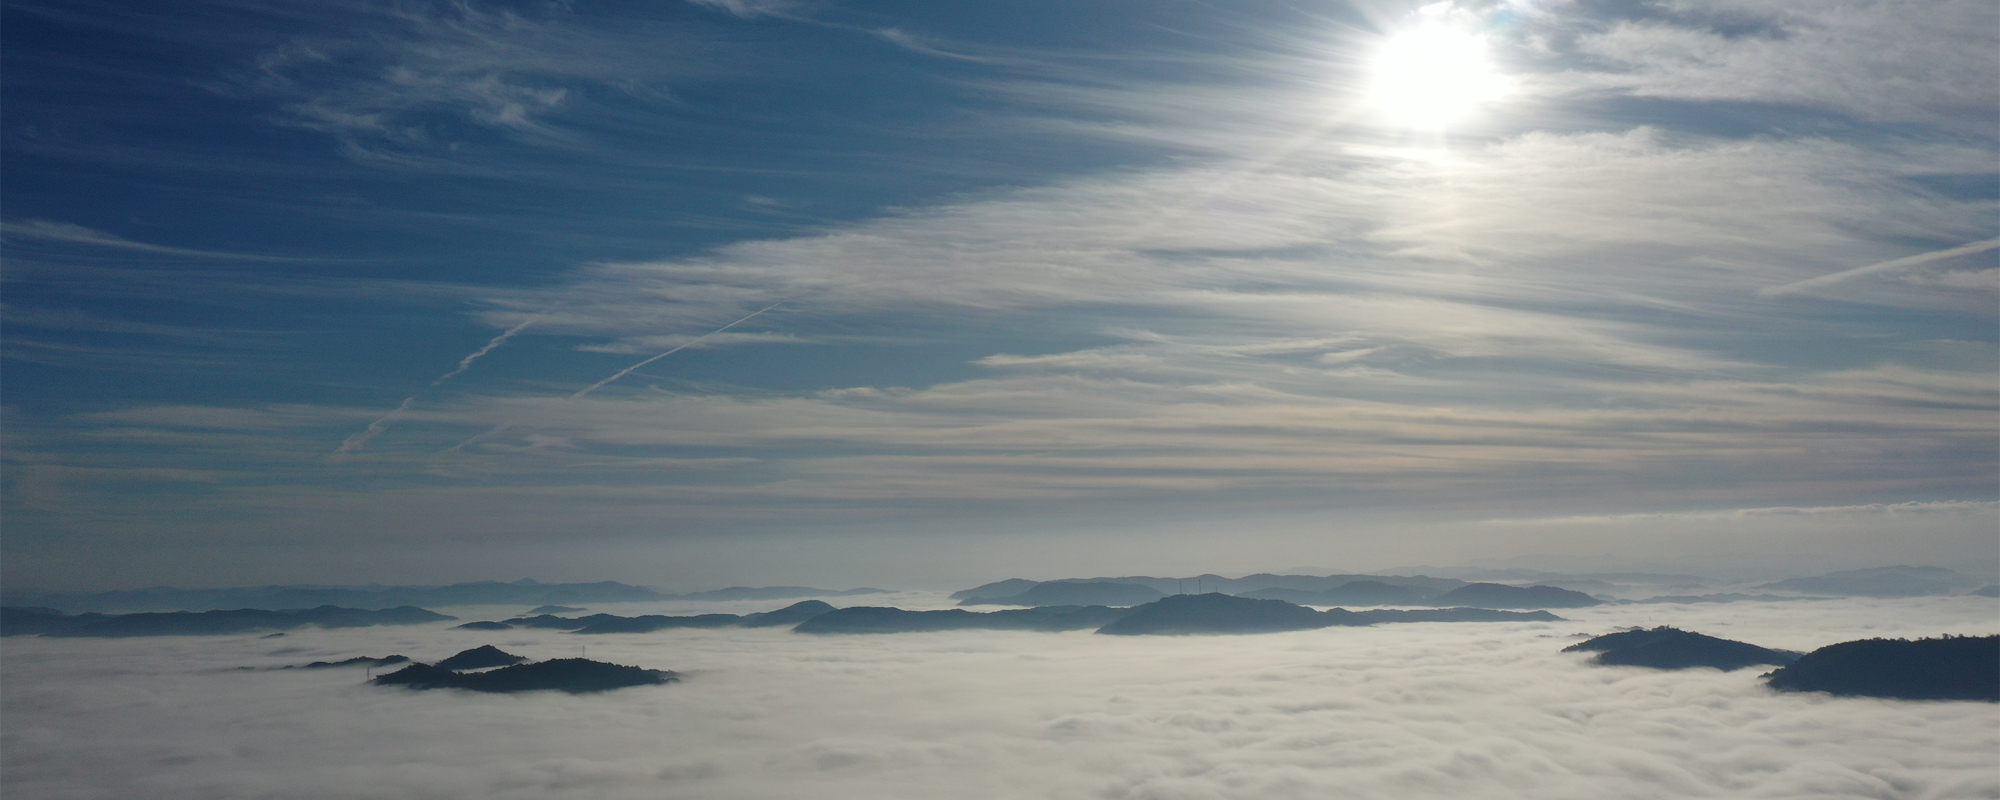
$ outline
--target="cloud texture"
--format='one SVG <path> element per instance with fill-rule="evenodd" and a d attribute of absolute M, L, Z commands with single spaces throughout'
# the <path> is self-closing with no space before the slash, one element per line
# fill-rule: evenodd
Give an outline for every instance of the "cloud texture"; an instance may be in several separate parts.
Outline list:
<path fill-rule="evenodd" d="M 30 206 L 4 230 L 31 258 L 9 307 L 8 357 L 48 372 L 44 402 L 9 405 L 9 580 L 109 582 L 189 547 L 253 545 L 335 557 L 359 543 L 543 542 L 545 559 L 592 547 L 779 532 L 804 540 L 839 525 L 1091 531 L 1086 515 L 1168 527 L 1197 514 L 1322 520 L 1269 553 L 1401 516 L 1419 549 L 1427 523 L 1966 502 L 1941 561 L 1991 555 L 2000 403 L 1996 338 L 1995 15 L 1991 2 L 1464 2 L 1437 16 L 1475 26 L 1519 92 L 1444 132 L 1400 129 L 1362 102 L 1373 52 L 1422 13 L 1403 3 L 1305 13 L 1292 6 L 1074 6 L 1060 25 L 1041 11 L 742 2 L 671 5 L 653 15 L 564 6 L 344 4 L 278 15 L 202 7 L 258 35 L 218 39 L 199 16 L 130 16 L 35 6 L 26 24 L 67 25 L 235 58 L 175 84 L 240 117 L 228 138 L 89 150 L 102 163 L 208 164 L 181 151 L 284 134 L 262 161 L 214 146 L 238 182 L 206 193 L 218 221 L 254 208 L 304 209 L 278 249 L 240 229 L 188 233 L 133 211 L 92 220 Z M 351 270 L 301 257 L 295 275 L 238 253 L 304 253 L 325 240 L 328 253 L 396 254 Z M 1688 536 L 1685 558 L 1786 552 Z M 254 310 L 282 335 L 245 338 L 217 321 Z M 83 147 L 53 136 L 20 140 L 45 159 Z M 1907 528 L 1883 528 L 1870 546 L 1893 549 Z"/>

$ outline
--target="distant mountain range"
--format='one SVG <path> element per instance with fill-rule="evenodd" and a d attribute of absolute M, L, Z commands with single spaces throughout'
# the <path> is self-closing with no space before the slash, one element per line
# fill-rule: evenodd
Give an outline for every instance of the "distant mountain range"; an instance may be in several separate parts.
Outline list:
<path fill-rule="evenodd" d="M 542 605 L 673 600 L 764 600 L 885 593 L 882 589 L 827 590 L 808 587 L 738 587 L 676 595 L 616 582 L 548 584 L 528 579 L 507 583 L 487 581 L 438 586 L 273 586 L 213 589 L 154 588 L 93 593 L 0 592 L 0 605 L 54 608 L 70 612 L 123 612 L 173 610 L 198 611 L 237 609 L 296 609 L 329 605 L 361 609 L 383 609 L 407 606 L 505 605 Z"/>
<path fill-rule="evenodd" d="M 1255 599 L 1215 593 L 1195 595 L 1173 595 L 1134 609 L 1131 613 L 1100 629 L 1097 633 L 1118 635 L 1256 633 L 1305 630 L 1337 626 L 1362 626 L 1374 624 L 1369 618 L 1343 609 L 1319 611 L 1279 600 Z"/>
<path fill-rule="evenodd" d="M 1049 606 L 988 612 L 972 612 L 961 609 L 920 611 L 881 607 L 854 607 L 832 611 L 802 622 L 792 630 L 797 633 L 818 634 L 869 634 L 919 632 L 953 630 L 1020 630 L 1048 632 L 1093 629 L 1109 624 L 1128 613 L 1128 609 L 1099 606 Z"/>
<path fill-rule="evenodd" d="M 218 635 L 291 630 L 308 626 L 332 628 L 419 624 L 454 620 L 455 618 L 412 606 L 375 610 L 323 606 L 311 609 L 278 611 L 246 609 L 193 612 L 145 612 L 117 615 L 90 613 L 68 615 L 52 608 L 0 606 L 0 636 L 39 635 L 54 637 L 121 637 L 167 635 Z"/>
<path fill-rule="evenodd" d="M 1457 578 L 1430 574 L 1398 575 L 1329 574 L 1325 575 L 1260 573 L 1232 579 L 1210 573 L 1181 579 L 1144 576 L 1069 578 L 1044 581 L 1010 578 L 955 592 L 950 596 L 965 605 L 1059 605 L 1082 604 L 1125 605 L 1145 601 L 1146 593 L 1125 587 L 1139 587 L 1165 595 L 1217 593 L 1319 606 L 1431 606 L 1511 608 L 1565 608 L 1611 603 L 1712 603 L 1844 596 L 1897 597 L 1963 595 L 2000 596 L 2000 588 L 1987 580 L 1939 567 L 1889 566 L 1772 582 L 1754 587 L 1757 593 L 1705 592 L 1711 579 L 1693 575 L 1619 572 L 1576 575 L 1532 570 L 1456 570 Z M 1476 575 L 1508 583 L 1461 580 Z"/>
<path fill-rule="evenodd" d="M 1885 597 L 1908 597 L 1962 594 L 1979 587 L 1984 583 L 1981 579 L 1941 567 L 1891 566 L 1832 573 L 1815 577 L 1790 579 L 1761 585 L 1754 589 L 1792 592 L 1811 595 Z"/>
<path fill-rule="evenodd" d="M 1345 606 L 1401 605 L 1519 609 L 1587 607 L 1603 602 L 1583 592 L 1541 585 L 1526 587 L 1415 577 L 1294 576 L 1255 575 L 1237 580 L 1206 576 L 1195 579 L 1171 579 L 1175 586 L 1216 584 L 1216 593 L 1256 600 L 1272 600 L 1304 605 Z M 955 593 L 961 605 L 1069 606 L 1076 605 L 1134 606 L 1172 596 L 1184 596 L 1185 592 L 1164 593 L 1155 586 L 1167 583 L 1168 579 L 1146 578 L 1118 578 L 1114 579 L 1070 579 L 1042 582 L 1010 579 Z"/>
<path fill-rule="evenodd" d="M 522 627 L 564 630 L 585 634 L 641 633 L 674 628 L 769 627 L 796 624 L 835 610 L 830 604 L 817 600 L 807 600 L 773 611 L 743 615 L 711 614 L 684 616 L 650 615 L 626 617 L 602 613 L 572 618 L 544 615 L 512 619 L 500 624 L 506 627 Z"/>
<path fill-rule="evenodd" d="M 1212 573 L 1182 578 L 1142 576 L 1076 578 L 1037 581 L 1015 578 L 990 583 L 953 593 L 950 598 L 957 600 L 976 598 L 1002 599 L 1019 595 L 1040 585 L 1068 583 L 1125 584 L 1149 587 L 1162 595 L 1218 593 L 1240 595 L 1265 589 L 1285 589 L 1309 592 L 1325 592 L 1356 581 L 1368 581 L 1420 590 L 1427 596 L 1440 594 L 1465 585 L 1466 581 L 1425 576 L 1397 576 L 1342 574 L 1324 575 L 1283 575 L 1260 573 L 1237 578 L 1226 578 Z"/>
<path fill-rule="evenodd" d="M 879 633 L 969 629 L 1058 631 L 1092 629 L 1114 634 L 1250 633 L 1378 623 L 1435 622 L 1560 621 L 1546 611 L 1509 611 L 1470 607 L 1354 612 L 1339 608 L 1322 611 L 1279 600 L 1246 598 L 1218 593 L 1196 595 L 1170 595 L 1130 607 L 1095 605 L 1041 606 L 979 613 L 960 609 L 925 611 L 883 607 L 836 608 L 821 600 L 807 600 L 773 611 L 748 614 L 650 615 L 627 617 L 602 613 L 576 617 L 545 615 L 463 624 L 455 629 L 500 631 L 518 627 L 562 630 L 582 634 L 639 634 L 675 628 L 770 627 L 790 626 L 799 633 Z M 330 628 L 453 621 L 452 617 L 412 607 L 370 611 L 327 606 L 303 611 L 236 610 L 199 612 L 142 612 L 120 615 L 89 613 L 70 615 L 47 608 L 0 607 L 0 634 L 104 637 L 158 635 L 224 635 L 286 630 L 313 625 Z"/>
<path fill-rule="evenodd" d="M 960 605 L 1080 606 L 1095 605 L 1127 607 L 1151 602 L 1164 597 L 1163 593 L 1149 586 L 1139 584 L 1108 582 L 1077 582 L 1056 581 L 1035 584 L 1019 594 L 1001 597 L 972 597 L 961 601 Z"/>
<path fill-rule="evenodd" d="M 1444 622 L 1561 621 L 1559 617 L 1544 611 L 1521 612 L 1463 608 L 1351 612 L 1340 608 L 1320 611 L 1277 600 L 1261 600 L 1216 593 L 1197 595 L 1172 595 L 1127 609 L 1103 606 L 1049 606 L 981 612 L 961 610 L 923 611 L 874 607 L 854 607 L 836 610 L 809 619 L 793 629 L 797 633 L 826 634 L 891 633 L 954 630 L 1026 630 L 1047 631 L 1092 630 L 1108 634 L 1234 634 L 1316 629 L 1338 625 L 1369 625 L 1381 623 Z"/>

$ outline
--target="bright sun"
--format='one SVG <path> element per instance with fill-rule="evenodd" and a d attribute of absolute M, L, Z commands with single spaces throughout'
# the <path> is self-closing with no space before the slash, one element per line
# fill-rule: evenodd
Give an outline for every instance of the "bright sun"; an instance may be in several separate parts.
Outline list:
<path fill-rule="evenodd" d="M 1375 58 L 1369 96 L 1372 105 L 1398 126 L 1437 131 L 1470 115 L 1480 107 L 1508 93 L 1510 82 L 1494 69 L 1487 56 L 1485 38 L 1433 19 L 1388 39 Z"/>

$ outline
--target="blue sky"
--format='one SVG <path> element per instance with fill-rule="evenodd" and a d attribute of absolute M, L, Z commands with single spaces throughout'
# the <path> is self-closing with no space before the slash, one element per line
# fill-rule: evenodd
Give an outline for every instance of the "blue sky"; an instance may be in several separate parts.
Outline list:
<path fill-rule="evenodd" d="M 1784 571 L 1909 561 L 1992 569 L 2000 554 L 1996 467 L 2000 17 L 1990 2 L 1516 2 L 1480 4 L 876 3 L 710 1 L 663 3 L 7 3 L 4 24 L 5 581 L 19 587 L 602 578 L 694 588 L 750 582 L 941 582 L 1039 574 L 1493 563 Z"/>

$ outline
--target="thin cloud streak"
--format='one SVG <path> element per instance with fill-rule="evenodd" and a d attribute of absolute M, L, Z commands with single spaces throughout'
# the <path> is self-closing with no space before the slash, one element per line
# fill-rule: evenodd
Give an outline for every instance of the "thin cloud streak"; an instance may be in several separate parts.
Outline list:
<path fill-rule="evenodd" d="M 699 336 L 687 342 L 632 365 L 569 396 L 568 401 L 580 400 L 595 391 L 645 366 L 699 343 L 705 339 L 725 331 L 781 305 L 788 300 L 780 300 L 745 316 Z M 506 422 L 448 448 L 445 452 L 458 452 L 468 445 L 483 441 L 515 426 L 515 422 Z"/>
<path fill-rule="evenodd" d="M 1757 293 L 1761 296 L 1772 297 L 1798 294 L 1828 287 L 1860 277 L 1894 272 L 1921 265 L 2000 249 L 2000 237 L 1887 261 L 1788 284 L 1760 289 Z"/>
<path fill-rule="evenodd" d="M 610 383 L 614 382 L 638 369 L 696 344 L 709 337 L 723 332 L 774 308 L 786 301 L 781 300 L 713 330 L 683 344 L 641 361 L 614 374 L 571 395 L 569 399 L 574 400 L 579 399 Z"/>
<path fill-rule="evenodd" d="M 326 261 L 332 259 L 312 259 L 227 252 L 166 246 L 133 241 L 114 234 L 75 224 L 45 220 L 28 220 L 20 222 L 0 222 L 0 234 L 12 237 L 53 241 L 181 257 L 241 261 L 275 262 Z"/>
<path fill-rule="evenodd" d="M 475 361 L 491 352 L 516 335 L 542 319 L 541 314 L 526 319 L 489 340 L 484 346 L 462 358 L 455 367 L 430 383 L 428 388 L 435 388 L 467 371 Z M 392 422 L 407 412 L 418 396 L 413 395 L 404 399 L 396 409 L 373 421 L 362 431 L 346 439 L 329 457 L 358 451 L 384 432 Z"/>
<path fill-rule="evenodd" d="M 543 317 L 537 314 L 496 336 L 478 350 L 464 357 L 455 368 L 436 379 L 429 386 L 436 387 L 468 370 L 474 361 L 491 352 L 522 331 L 540 321 Z"/>

